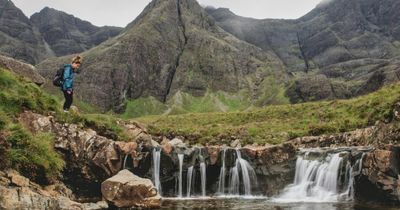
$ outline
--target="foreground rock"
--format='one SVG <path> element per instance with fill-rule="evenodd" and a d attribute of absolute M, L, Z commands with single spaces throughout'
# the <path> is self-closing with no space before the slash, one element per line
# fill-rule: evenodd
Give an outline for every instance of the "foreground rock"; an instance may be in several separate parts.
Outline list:
<path fill-rule="evenodd" d="M 114 205 L 121 208 L 126 207 L 158 208 L 161 206 L 161 198 L 153 184 L 150 179 L 144 179 L 137 176 L 127 170 L 123 170 L 116 175 L 108 179 L 102 183 L 101 192 L 102 190 L 103 197 Z"/>
<path fill-rule="evenodd" d="M 30 180 L 18 174 L 18 172 L 11 170 L 4 172 L 0 172 L 0 209 L 22 209 L 39 210 L 43 209 L 58 210 L 85 210 L 89 209 L 93 210 L 100 209 L 108 209 L 107 203 L 101 202 L 94 204 L 81 204 L 71 200 L 75 198 L 70 190 L 61 183 L 45 187 L 44 188 L 34 183 L 30 182 Z"/>

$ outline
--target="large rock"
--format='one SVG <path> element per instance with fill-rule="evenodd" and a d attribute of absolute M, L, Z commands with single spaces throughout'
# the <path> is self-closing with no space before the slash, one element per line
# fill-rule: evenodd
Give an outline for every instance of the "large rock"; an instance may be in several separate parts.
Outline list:
<path fill-rule="evenodd" d="M 44 84 L 45 80 L 37 71 L 35 67 L 29 64 L 24 63 L 8 57 L 4 56 L 0 56 L 0 67 L 3 68 L 8 69 L 16 73 L 17 74 L 22 76 L 33 82 L 38 85 L 40 85 Z"/>
<path fill-rule="evenodd" d="M 150 179 L 144 179 L 137 176 L 127 170 L 122 170 L 116 175 L 108 179 L 102 183 L 101 192 L 102 190 L 103 197 L 114 205 L 121 208 L 124 207 L 132 207 L 153 208 L 157 208 L 161 206 L 161 198 L 153 184 Z"/>

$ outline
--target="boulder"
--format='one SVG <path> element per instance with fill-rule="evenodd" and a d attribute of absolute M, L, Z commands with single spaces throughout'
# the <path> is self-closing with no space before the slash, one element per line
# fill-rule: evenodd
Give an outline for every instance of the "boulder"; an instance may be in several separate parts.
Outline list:
<path fill-rule="evenodd" d="M 0 67 L 3 68 L 8 69 L 14 72 L 15 73 L 20 75 L 30 80 L 36 84 L 41 85 L 45 83 L 45 79 L 38 73 L 34 66 L 16 60 L 5 56 L 0 56 Z"/>
<path fill-rule="evenodd" d="M 157 208 L 161 206 L 161 198 L 153 184 L 151 181 L 152 180 L 141 178 L 135 175 L 128 170 L 122 170 L 116 175 L 108 179 L 102 183 L 101 187 L 102 195 L 107 201 L 120 208 L 138 207 L 145 208 Z"/>

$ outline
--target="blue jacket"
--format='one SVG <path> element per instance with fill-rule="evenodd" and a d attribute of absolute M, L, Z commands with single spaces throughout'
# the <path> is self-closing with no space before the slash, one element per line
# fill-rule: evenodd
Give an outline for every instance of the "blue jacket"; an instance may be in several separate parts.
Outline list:
<path fill-rule="evenodd" d="M 66 64 L 65 66 L 64 64 L 64 69 L 63 78 L 64 84 L 63 82 L 62 89 L 64 91 L 72 91 L 73 89 L 74 77 L 75 77 L 73 69 L 71 65 L 72 64 Z"/>

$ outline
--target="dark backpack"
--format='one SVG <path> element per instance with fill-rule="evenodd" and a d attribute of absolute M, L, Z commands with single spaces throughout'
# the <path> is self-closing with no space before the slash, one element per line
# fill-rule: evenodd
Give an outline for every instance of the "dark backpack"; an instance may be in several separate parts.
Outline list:
<path fill-rule="evenodd" d="M 58 69 L 55 76 L 53 80 L 53 85 L 59 87 L 61 87 L 63 85 L 64 81 L 63 77 L 64 73 L 64 67 L 62 67 Z"/>

